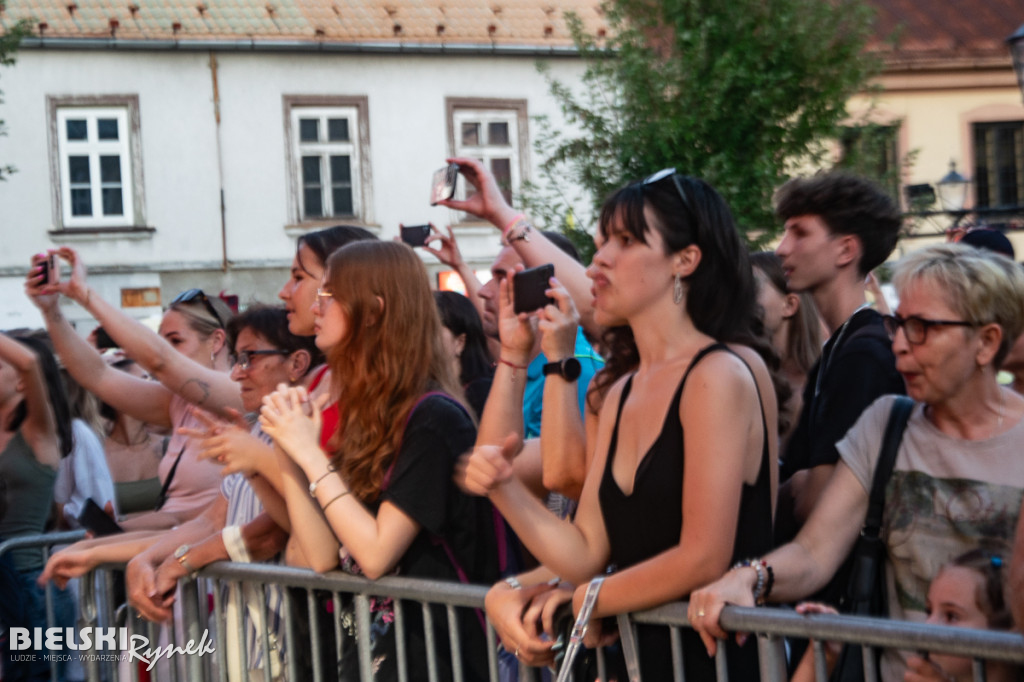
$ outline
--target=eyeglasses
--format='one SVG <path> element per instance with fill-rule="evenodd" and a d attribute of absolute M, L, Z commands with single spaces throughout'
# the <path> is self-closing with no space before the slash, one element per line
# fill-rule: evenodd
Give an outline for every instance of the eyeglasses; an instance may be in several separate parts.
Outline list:
<path fill-rule="evenodd" d="M 317 297 L 317 303 L 321 311 L 323 311 L 333 298 L 333 292 L 328 289 L 318 288 L 316 293 Z"/>
<path fill-rule="evenodd" d="M 692 212 L 692 208 L 679 180 L 677 172 L 675 168 L 664 168 L 645 179 L 642 184 L 646 186 L 655 184 L 670 178 L 686 210 Z"/>
<path fill-rule="evenodd" d="M 908 344 L 918 345 L 926 342 L 928 330 L 933 327 L 944 326 L 951 326 L 974 327 L 973 323 L 960 320 L 935 320 L 927 319 L 916 316 L 911 316 L 904 318 L 898 315 L 883 315 L 883 324 L 890 338 L 894 338 L 898 329 L 903 328 Z"/>
<path fill-rule="evenodd" d="M 197 300 L 201 301 L 207 310 L 214 318 L 218 323 L 221 328 L 225 327 L 226 323 L 211 302 L 208 296 L 199 288 L 194 288 L 182 292 L 171 301 L 170 305 L 191 303 Z"/>
<path fill-rule="evenodd" d="M 288 351 L 277 349 L 267 349 L 265 350 L 257 350 L 239 351 L 235 356 L 235 365 L 240 369 L 247 372 L 251 366 L 253 357 L 257 356 L 274 355 L 289 355 Z"/>

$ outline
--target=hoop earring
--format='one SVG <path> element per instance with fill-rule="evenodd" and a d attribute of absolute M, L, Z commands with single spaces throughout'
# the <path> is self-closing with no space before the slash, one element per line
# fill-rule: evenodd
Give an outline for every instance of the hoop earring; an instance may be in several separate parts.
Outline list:
<path fill-rule="evenodd" d="M 684 295 L 684 288 L 681 275 L 677 274 L 674 276 L 673 291 L 673 302 L 678 305 L 683 301 Z"/>

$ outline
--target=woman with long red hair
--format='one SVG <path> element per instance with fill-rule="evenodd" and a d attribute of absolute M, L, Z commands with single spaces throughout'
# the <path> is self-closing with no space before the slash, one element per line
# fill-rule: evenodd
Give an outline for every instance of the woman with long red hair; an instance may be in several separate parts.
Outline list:
<path fill-rule="evenodd" d="M 293 534 L 307 559 L 318 570 L 330 570 L 340 562 L 343 570 L 373 578 L 389 574 L 479 582 L 496 578 L 492 512 L 488 503 L 462 494 L 452 480 L 456 458 L 474 444 L 475 426 L 461 400 L 461 390 L 442 343 L 441 326 L 424 265 L 407 245 L 387 242 L 360 242 L 343 247 L 331 256 L 314 311 L 317 346 L 326 352 L 340 412 L 340 430 L 331 440 L 326 458 L 318 440 L 325 397 L 310 401 L 304 389 L 285 389 L 265 398 L 260 421 L 280 450 L 285 496 Z M 388 679 L 396 674 L 392 604 L 377 602 L 374 607 L 373 658 L 380 664 L 376 679 Z M 458 620 L 466 679 L 486 679 L 484 632 L 471 611 Z M 425 676 L 427 659 L 419 608 L 404 610 L 409 679 Z M 438 653 L 448 652 L 446 619 L 441 608 L 435 618 Z M 356 679 L 354 648 L 339 661 L 341 679 Z M 442 678 L 449 674 L 442 659 Z"/>

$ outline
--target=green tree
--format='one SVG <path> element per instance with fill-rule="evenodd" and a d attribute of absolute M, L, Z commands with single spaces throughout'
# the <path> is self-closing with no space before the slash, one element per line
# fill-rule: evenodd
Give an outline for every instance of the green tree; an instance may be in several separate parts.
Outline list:
<path fill-rule="evenodd" d="M 569 234 L 593 223 L 598 207 L 610 190 L 667 166 L 707 180 L 723 194 L 752 244 L 770 238 L 775 229 L 771 208 L 772 191 L 802 164 L 820 161 L 828 138 L 836 139 L 849 97 L 863 89 L 880 64 L 864 47 L 872 33 L 872 10 L 861 0 L 611 0 L 604 6 L 610 29 L 605 41 L 586 34 L 577 18 L 568 17 L 576 45 L 587 66 L 580 86 L 571 86 L 549 77 L 550 89 L 559 103 L 571 133 L 553 127 L 549 121 L 541 119 L 535 149 L 542 160 L 539 180 L 524 186 L 523 203 L 547 227 L 566 229 L 566 216 L 576 217 Z M 585 190 L 584 198 L 567 196 L 562 189 L 574 183 Z"/>
<path fill-rule="evenodd" d="M 14 63 L 14 53 L 17 49 L 22 38 L 30 32 L 30 23 L 26 20 L 19 21 L 8 27 L 3 19 L 3 12 L 6 4 L 4 0 L 0 0 L 0 66 L 8 66 Z M 15 171 L 14 166 L 0 164 L 0 181 L 6 180 L 6 176 Z M 0 119 L 0 136 L 7 136 L 6 128 L 2 119 Z M 0 91 L 0 104 L 3 104 L 2 91 Z"/>

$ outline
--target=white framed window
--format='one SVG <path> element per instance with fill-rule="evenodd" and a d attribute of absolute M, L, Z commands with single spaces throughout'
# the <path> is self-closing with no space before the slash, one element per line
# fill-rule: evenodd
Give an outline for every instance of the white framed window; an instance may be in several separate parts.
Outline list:
<path fill-rule="evenodd" d="M 136 95 L 47 97 L 51 147 L 51 172 L 54 222 L 60 230 L 115 230 L 136 229 L 145 225 L 138 99 Z"/>
<path fill-rule="evenodd" d="M 58 154 L 64 227 L 94 227 L 129 226 L 133 224 L 133 205 L 131 189 L 132 172 L 128 128 L 128 111 L 124 108 L 61 108 L 57 112 Z"/>
<path fill-rule="evenodd" d="M 453 155 L 475 158 L 485 165 L 493 174 L 507 201 L 512 202 L 514 196 L 520 192 L 523 180 L 527 177 L 528 159 L 528 122 L 526 100 L 463 98 L 447 98 L 446 103 L 448 117 L 450 150 Z M 464 185 L 460 184 L 459 190 L 460 196 L 464 194 Z"/>
<path fill-rule="evenodd" d="M 291 187 L 292 221 L 299 224 L 342 218 L 366 222 L 369 203 L 369 171 L 364 160 L 369 158 L 366 116 L 366 97 L 285 96 L 286 120 Z"/>

